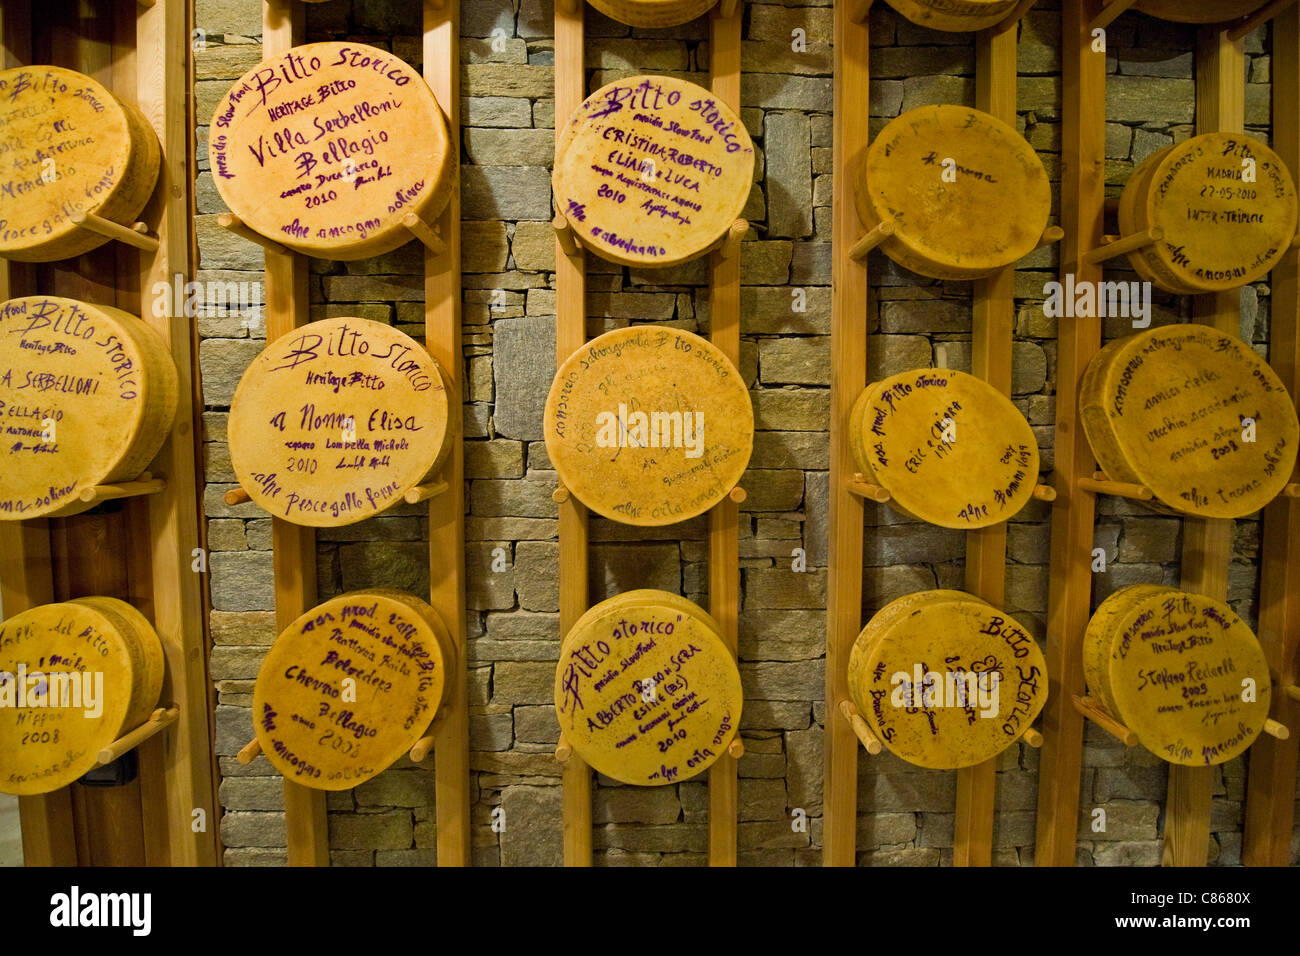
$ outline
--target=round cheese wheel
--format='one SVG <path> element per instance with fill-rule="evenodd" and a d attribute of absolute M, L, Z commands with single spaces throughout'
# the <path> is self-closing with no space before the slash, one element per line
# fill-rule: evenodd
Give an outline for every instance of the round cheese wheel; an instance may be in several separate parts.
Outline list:
<path fill-rule="evenodd" d="M 1162 288 L 1178 293 L 1223 291 L 1261 279 L 1279 262 L 1295 235 L 1297 222 L 1297 193 L 1289 171 L 1278 155 L 1261 142 L 1240 134 L 1212 133 L 1192 138 L 1148 157 L 1125 186 L 1118 217 L 1120 231 L 1124 236 L 1154 228 L 1163 229 L 1164 239 L 1129 256 L 1140 273 Z"/>
<path fill-rule="evenodd" d="M 287 780 L 320 790 L 349 789 L 387 769 L 422 737 L 442 701 L 447 669 L 454 664 L 454 646 L 443 621 L 432 607 L 415 597 L 392 590 L 378 589 L 341 594 L 303 615 L 281 633 L 263 660 L 254 689 L 253 720 L 262 751 Z"/>
<path fill-rule="evenodd" d="M 1221 764 L 1242 754 L 1261 732 L 1270 707 L 1271 683 L 1266 659 L 1255 635 L 1227 605 L 1212 598 L 1163 587 L 1158 592 L 1125 601 L 1123 607 L 1099 628 L 1108 631 L 1101 677 L 1115 716 L 1135 733 L 1144 747 L 1171 763 L 1193 766 Z"/>
<path fill-rule="evenodd" d="M 143 321 L 118 309 L 49 296 L 29 296 L 0 303 L 0 339 L 6 346 L 0 365 L 0 521 L 76 514 L 93 506 L 80 500 L 79 492 L 96 485 L 135 479 L 157 454 L 173 424 L 178 394 L 177 373 L 164 339 Z"/>
<path fill-rule="evenodd" d="M 716 4 L 718 0 L 590 0 L 591 6 L 605 15 L 620 22 L 633 26 L 649 28 L 673 27 L 685 23 L 705 13 Z"/>
<path fill-rule="evenodd" d="M 239 79 L 219 104 L 211 120 L 209 155 L 215 185 L 231 211 L 257 232 L 299 253 L 335 260 L 351 260 L 384 254 L 413 238 L 401 221 L 410 212 L 429 222 L 439 216 L 450 197 L 456 163 L 445 115 L 419 72 L 389 52 L 354 42 L 322 42 L 297 47 L 263 62 Z"/>
<path fill-rule="evenodd" d="M 985 276 L 1012 265 L 1037 247 L 1051 212 L 1051 192 L 1047 174 L 1035 151 L 1012 127 L 993 116 L 968 107 L 941 105 L 920 107 L 895 118 L 876 136 L 855 176 L 855 198 L 861 223 L 869 230 L 888 220 L 896 231 L 879 246 L 892 260 L 915 272 L 938 279 L 971 279 Z"/>
<path fill-rule="evenodd" d="M 943 527 L 968 529 L 990 526 L 1014 516 L 1032 497 L 1039 470 L 1038 446 L 1029 424 L 1010 399 L 977 377 L 952 369 L 920 369 L 900 373 L 866 388 L 852 408 L 850 428 L 851 443 L 857 464 L 867 479 L 891 492 L 890 504 L 903 513 Z"/>
<path fill-rule="evenodd" d="M 585 100 L 559 130 L 553 184 L 555 207 L 568 219 L 579 242 L 605 259 L 635 267 L 674 265 L 701 256 L 720 243 L 743 211 L 753 185 L 755 154 L 752 141 L 739 117 L 707 90 L 689 82 L 665 76 L 638 76 L 605 85 Z"/>
<path fill-rule="evenodd" d="M 0 792 L 21 795 L 47 793 L 72 783 L 96 766 L 99 752 L 145 720 L 156 706 L 162 682 L 162 650 L 157 634 L 140 613 L 118 599 L 97 597 L 35 607 L 0 623 Z"/>
<path fill-rule="evenodd" d="M 1246 16 L 1263 6 L 1266 0 L 1196 0 L 1192 2 L 1185 0 L 1140 0 L 1133 8 L 1143 13 L 1166 20 L 1188 23 L 1220 23 Z"/>
<path fill-rule="evenodd" d="M 705 339 L 683 330 L 641 325 L 611 331 L 587 343 L 562 364 L 551 387 L 545 408 L 544 433 L 548 454 L 563 484 L 588 508 L 608 518 L 632 525 L 659 526 L 685 520 L 704 512 L 723 499 L 739 481 L 751 456 L 753 436 L 753 406 L 739 373 L 722 352 Z"/>
<path fill-rule="evenodd" d="M 850 658 L 850 687 L 856 706 L 872 730 L 889 750 L 908 762 L 935 769 L 952 769 L 979 764 L 993 757 L 1020 738 L 1040 713 L 1049 692 L 1045 659 L 1035 640 L 1010 616 L 974 596 L 944 591 L 908 596 L 883 608 L 860 633 Z"/>
<path fill-rule="evenodd" d="M 595 770 L 623 783 L 654 786 L 677 783 L 703 772 L 724 753 L 738 731 L 743 697 L 738 668 L 716 622 L 702 609 L 666 592 L 644 590 L 627 593 L 595 606 L 576 623 L 563 640 L 555 684 L 555 705 L 561 729 L 574 751 Z"/>
<path fill-rule="evenodd" d="M 160 164 L 160 149 L 156 134 L 136 108 L 119 100 L 93 78 L 61 67 L 42 65 L 0 71 L 0 257 L 22 261 L 44 262 L 78 256 L 110 240 L 73 223 L 70 217 L 78 212 L 91 213 L 119 223 L 133 223 L 154 191 Z"/>
<path fill-rule="evenodd" d="M 1017 0 L 888 0 L 889 5 L 912 22 L 925 27 L 951 32 L 977 31 L 996 25 L 1006 18 L 1016 6 Z"/>
<path fill-rule="evenodd" d="M 1113 715 L 1118 712 L 1107 678 L 1107 667 L 1116 621 L 1142 601 L 1154 595 L 1159 595 L 1171 590 L 1165 586 L 1148 584 L 1137 584 L 1120 589 L 1109 596 L 1099 605 L 1089 621 L 1082 644 L 1085 681 L 1091 694 L 1100 700 L 1107 711 Z"/>
<path fill-rule="evenodd" d="M 1206 518 L 1234 518 L 1253 513 L 1277 496 L 1291 478 L 1300 434 L 1295 407 L 1281 380 L 1254 351 L 1235 337 L 1196 323 L 1149 329 L 1107 344 L 1088 365 L 1080 389 L 1081 419 L 1093 453 L 1110 479 L 1149 486 L 1158 502 L 1179 512 Z"/>
<path fill-rule="evenodd" d="M 231 461 L 238 479 L 256 503 L 275 516 L 303 525 L 332 528 L 366 519 L 401 501 L 406 491 L 423 482 L 439 467 L 458 431 L 460 410 L 449 408 L 446 381 L 438 364 L 415 340 L 389 325 L 359 318 L 341 317 L 312 322 L 270 343 L 244 373 L 232 401 L 228 424 Z"/>

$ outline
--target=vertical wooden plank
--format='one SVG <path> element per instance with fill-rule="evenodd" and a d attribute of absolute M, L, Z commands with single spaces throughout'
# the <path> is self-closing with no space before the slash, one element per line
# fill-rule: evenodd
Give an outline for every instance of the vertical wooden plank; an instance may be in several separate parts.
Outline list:
<path fill-rule="evenodd" d="M 972 372 L 1009 397 L 1011 389 L 1015 270 L 1013 266 L 974 283 L 972 335 Z M 954 866 L 991 866 L 992 850 L 996 759 L 981 764 L 958 770 L 954 839 Z M 976 107 L 1015 127 L 1016 121 L 1017 27 L 988 31 L 977 35 Z M 1005 522 L 966 534 L 965 590 L 1000 608 L 1004 599 L 1007 529 Z"/>
<path fill-rule="evenodd" d="M 1300 537 L 1300 502 L 1282 496 L 1264 510 L 1259 607 L 1259 636 L 1269 663 L 1273 683 L 1271 716 L 1291 729 L 1291 737 L 1284 742 L 1263 734 L 1250 749 L 1242 862 L 1252 866 L 1289 866 L 1295 814 L 1297 758 L 1300 753 L 1300 706 L 1284 689 L 1298 684 L 1297 657 L 1300 653 Z M 1273 20 L 1273 147 L 1294 174 L 1300 168 L 1300 7 L 1293 6 Z M 1300 330 L 1300 252 L 1292 248 L 1271 275 L 1272 307 L 1270 363 L 1294 398 L 1300 393 Z"/>
<path fill-rule="evenodd" d="M 314 529 L 272 518 L 277 630 L 282 630 L 317 602 Z M 265 251 L 265 311 L 268 343 L 308 322 L 309 312 L 307 258 L 291 252 Z M 286 831 L 289 866 L 325 866 L 329 860 L 325 792 L 284 781 Z M 270 57 L 285 52 L 301 40 L 305 8 L 294 0 L 263 0 L 263 56 Z"/>
<path fill-rule="evenodd" d="M 739 505 L 727 497 L 710 510 L 709 554 L 710 612 L 722 628 L 722 634 L 733 655 L 737 653 L 740 581 L 738 535 Z M 711 866 L 736 866 L 737 856 L 738 779 L 736 759 L 725 753 L 709 769 L 709 862 Z M 711 263 L 710 320 L 712 342 L 739 368 L 740 330 L 740 250 L 728 259 L 714 251 Z M 739 115 L 741 108 L 741 6 L 737 3 L 729 16 L 723 16 L 720 7 L 714 7 L 709 18 L 711 88 L 714 95 Z"/>
<path fill-rule="evenodd" d="M 588 511 L 572 496 L 559 503 L 559 599 L 560 635 L 564 636 L 588 607 Z M 557 0 L 555 7 L 555 113 L 557 126 L 564 123 L 585 97 L 583 3 L 573 0 Z M 570 258 L 556 239 L 556 342 L 557 364 L 561 364 L 586 342 L 585 254 L 581 248 Z M 564 862 L 569 866 L 590 866 L 592 862 L 592 775 L 589 766 L 575 753 L 566 761 L 562 769 Z"/>
<path fill-rule="evenodd" d="M 429 501 L 430 601 L 447 625 L 455 649 L 454 674 L 449 675 L 435 733 L 437 861 L 440 866 L 469 866 L 471 853 L 467 678 L 464 521 L 465 499 L 463 445 L 458 436 L 442 471 L 448 490 Z M 463 400 L 464 365 L 461 324 L 460 188 L 453 188 L 449 204 L 436 224 L 445 248 L 437 257 L 425 249 L 425 301 L 426 347 L 448 376 L 449 406 L 459 413 Z M 459 0 L 425 0 L 423 7 L 423 68 L 425 77 L 447 117 L 454 157 L 459 155 L 460 131 Z"/>
<path fill-rule="evenodd" d="M 154 473 L 168 482 L 162 492 L 127 508 L 147 508 L 151 532 L 152 616 L 167 658 L 162 702 L 179 704 L 179 719 L 168 731 L 141 750 L 141 770 L 151 778 L 144 790 L 148 863 L 207 867 L 217 862 L 215 771 L 210 720 L 211 704 L 203 579 L 192 569 L 193 555 L 199 547 L 201 511 L 197 493 L 196 446 L 201 408 L 194 407 L 194 324 L 172 315 L 170 295 L 163 316 L 156 315 L 154 285 L 171 286 L 173 274 L 190 277 L 189 126 L 188 5 L 182 0 L 161 0 L 150 7 L 139 7 L 135 34 L 136 102 L 159 137 L 163 156 L 158 187 L 143 216 L 160 238 L 156 254 L 140 253 L 138 276 L 142 317 L 166 338 L 178 372 L 180 401 L 170 436 L 153 464 Z M 155 790 L 153 778 L 161 756 L 166 787 Z M 206 825 L 196 833 L 194 811 L 201 810 Z"/>
<path fill-rule="evenodd" d="M 1225 32 L 1208 26 L 1199 29 L 1196 56 L 1197 134 L 1219 131 L 1241 132 L 1244 128 L 1245 82 L 1244 41 L 1229 41 Z M 1204 866 L 1208 859 L 1213 768 L 1170 765 L 1163 858 L 1166 866 Z M 1211 520 L 1188 518 L 1184 520 L 1181 588 L 1226 601 L 1233 523 L 1231 519 Z M 1193 319 L 1234 336 L 1240 335 L 1240 290 L 1193 297 Z"/>
<path fill-rule="evenodd" d="M 858 740 L 837 704 L 849 698 L 846 671 L 849 653 L 862 625 L 863 502 L 848 492 L 845 484 L 855 471 L 848 430 L 851 407 L 866 385 L 865 364 L 868 298 L 866 262 L 850 259 L 849 250 L 862 232 L 849 179 L 865 155 L 868 144 L 868 30 L 866 24 L 854 22 L 850 3 L 840 2 L 834 5 L 833 86 L 832 366 L 831 373 L 829 561 L 828 576 L 823 863 L 829 866 L 853 866 L 856 854 Z"/>
<path fill-rule="evenodd" d="M 1058 334 L 1054 483 L 1057 494 L 1052 510 L 1047 641 L 1049 696 L 1041 722 L 1044 743 L 1041 751 L 1035 855 L 1038 866 L 1070 866 L 1075 862 L 1084 720 L 1072 705 L 1072 695 L 1085 695 L 1080 646 L 1089 617 L 1091 593 L 1091 552 L 1094 536 L 1095 499 L 1078 487 L 1078 481 L 1095 471 L 1095 459 L 1080 425 L 1078 399 L 1081 376 L 1100 345 L 1101 325 L 1097 317 L 1078 317 L 1058 323 Z M 1079 0 L 1062 4 L 1063 79 L 1061 221 L 1065 234 L 1060 253 L 1061 274 L 1074 274 L 1077 283 L 1101 281 L 1101 269 L 1082 260 L 1084 254 L 1101 243 L 1104 201 L 1106 91 L 1105 86 L 1105 53 L 1093 51 L 1090 23 L 1102 7 L 1100 0 Z"/>

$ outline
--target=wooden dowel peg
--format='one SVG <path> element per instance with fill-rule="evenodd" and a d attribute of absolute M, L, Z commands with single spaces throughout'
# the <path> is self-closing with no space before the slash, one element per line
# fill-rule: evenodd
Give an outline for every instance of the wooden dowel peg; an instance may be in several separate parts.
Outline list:
<path fill-rule="evenodd" d="M 1081 489 L 1098 494 L 1104 494 L 1136 500 L 1145 501 L 1150 501 L 1154 499 L 1154 492 L 1149 488 L 1138 484 L 1112 481 L 1102 472 L 1095 472 L 1093 478 L 1080 478 L 1078 484 Z"/>
<path fill-rule="evenodd" d="M 237 762 L 243 765 L 248 765 L 262 753 L 262 747 L 259 739 L 255 737 L 238 752 L 236 758 Z"/>
<path fill-rule="evenodd" d="M 562 504 L 570 499 L 571 494 L 567 488 L 562 485 L 558 485 L 552 493 L 552 500 L 557 504 Z"/>
<path fill-rule="evenodd" d="M 223 499 L 226 504 L 233 507 L 251 501 L 251 497 L 248 492 L 241 487 L 229 490 L 224 494 Z"/>
<path fill-rule="evenodd" d="M 1286 692 L 1288 696 L 1297 701 L 1300 701 L 1300 685 L 1293 685 L 1295 684 L 1286 686 Z"/>
<path fill-rule="evenodd" d="M 147 234 L 147 225 L 138 222 L 132 227 L 128 227 L 88 212 L 75 212 L 69 217 L 72 223 L 97 234 L 146 251 L 156 251 L 160 246 L 156 237 Z"/>
<path fill-rule="evenodd" d="M 83 502 L 96 504 L 105 501 L 158 493 L 164 489 L 167 484 L 163 479 L 152 479 L 117 484 L 93 486 L 82 489 L 79 494 L 79 498 Z"/>
<path fill-rule="evenodd" d="M 1094 698 L 1071 695 L 1074 707 L 1082 715 L 1096 724 L 1128 747 L 1134 746 L 1139 742 L 1136 734 L 1105 711 Z"/>
<path fill-rule="evenodd" d="M 423 761 L 431 751 L 434 745 L 434 736 L 430 735 L 421 738 L 414 744 L 409 752 L 410 760 L 414 763 L 419 763 Z"/>
<path fill-rule="evenodd" d="M 1030 727 L 1022 734 L 1020 739 L 1025 743 L 1031 747 L 1037 749 L 1042 747 L 1044 741 L 1041 733 L 1037 729 Z"/>
<path fill-rule="evenodd" d="M 1056 500 L 1057 494 L 1056 490 L 1053 486 L 1044 484 L 1037 484 L 1034 488 L 1031 496 L 1037 500 L 1048 502 L 1052 502 Z"/>
<path fill-rule="evenodd" d="M 1283 496 L 1291 498 L 1300 498 L 1300 483 L 1288 483 L 1283 490 Z"/>
<path fill-rule="evenodd" d="M 555 233 L 560 246 L 565 255 L 569 257 L 576 257 L 579 253 L 579 247 L 571 226 L 565 217 L 561 214 L 556 214 L 552 222 Z"/>
<path fill-rule="evenodd" d="M 1296 0 L 1274 0 L 1258 10 L 1244 18 L 1226 32 L 1228 40 L 1235 43 L 1271 19 L 1282 13 L 1296 2 Z"/>
<path fill-rule="evenodd" d="M 240 218 L 230 213 L 224 213 L 219 215 L 217 219 L 218 225 L 239 236 L 262 247 L 265 251 L 280 253 L 289 253 L 286 248 L 252 229 L 245 224 Z"/>
<path fill-rule="evenodd" d="M 885 503 L 889 501 L 891 496 L 887 490 L 877 485 L 867 481 L 863 475 L 857 473 L 845 482 L 845 488 L 853 495 L 879 503 Z"/>
<path fill-rule="evenodd" d="M 737 220 L 732 224 L 719 249 L 719 256 L 724 260 L 730 259 L 739 254 L 742 242 L 750 227 L 748 220 Z"/>
<path fill-rule="evenodd" d="M 858 239 L 849 250 L 849 257 L 856 261 L 863 259 L 878 245 L 894 234 L 896 226 L 892 221 L 883 221 Z"/>
<path fill-rule="evenodd" d="M 416 504 L 440 495 L 448 490 L 448 485 L 442 481 L 435 481 L 430 483 L 414 487 L 405 492 L 404 497 L 405 502 L 409 504 Z"/>
<path fill-rule="evenodd" d="M 728 494 L 729 499 L 737 504 L 743 504 L 747 499 L 747 493 L 744 488 L 738 485 L 732 488 Z"/>
<path fill-rule="evenodd" d="M 414 212 L 409 212 L 403 218 L 403 225 L 416 238 L 421 241 L 436 258 L 442 256 L 446 250 L 446 245 L 434 229 Z"/>
<path fill-rule="evenodd" d="M 859 24 L 863 24 L 868 20 L 869 12 L 873 5 L 873 0 L 847 0 L 850 4 L 849 11 L 849 15 L 852 21 Z"/>
<path fill-rule="evenodd" d="M 1283 723 L 1271 718 L 1267 718 L 1264 723 L 1263 732 L 1279 740 L 1287 740 L 1290 736 L 1290 731 Z"/>
<path fill-rule="evenodd" d="M 872 755 L 876 755 L 881 752 L 882 746 L 880 742 L 871 731 L 853 703 L 846 699 L 840 701 L 839 708 L 842 714 L 850 723 L 862 746 Z"/>
<path fill-rule="evenodd" d="M 137 728 L 121 737 L 108 746 L 100 750 L 97 759 L 98 764 L 102 766 L 110 763 L 156 734 L 177 720 L 180 709 L 174 705 L 166 709 L 162 708 L 155 709 L 147 720 Z"/>
<path fill-rule="evenodd" d="M 1084 257 L 1085 262 L 1094 265 L 1133 251 L 1147 247 L 1163 240 L 1164 234 L 1160 227 L 1154 227 L 1142 232 L 1123 237 L 1107 237 L 1110 241 L 1104 241 L 1103 245 L 1086 253 Z"/>
<path fill-rule="evenodd" d="M 1134 4 L 1137 0 L 1108 0 L 1103 9 L 1090 24 L 1090 29 L 1104 29 L 1115 19 Z"/>
<path fill-rule="evenodd" d="M 727 19 L 735 15 L 739 7 L 739 0 L 721 0 L 719 7 L 719 17 L 722 19 Z"/>
<path fill-rule="evenodd" d="M 1060 242 L 1064 237 L 1064 231 L 1062 227 L 1058 226 L 1049 226 L 1044 231 L 1036 247 L 1038 249 Z"/>
<path fill-rule="evenodd" d="M 731 757 L 738 760 L 744 755 L 745 751 L 743 742 L 739 736 L 732 739 L 728 747 L 728 752 Z"/>
<path fill-rule="evenodd" d="M 559 763 L 564 764 L 568 762 L 572 755 L 572 749 L 564 735 L 561 734 L 555 750 L 555 758 Z"/>

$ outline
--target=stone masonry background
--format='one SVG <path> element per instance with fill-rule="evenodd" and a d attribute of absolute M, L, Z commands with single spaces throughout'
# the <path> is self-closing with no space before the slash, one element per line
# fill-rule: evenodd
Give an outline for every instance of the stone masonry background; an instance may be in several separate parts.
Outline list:
<path fill-rule="evenodd" d="M 554 373 L 554 248 L 549 178 L 554 129 L 552 9 L 550 0 L 462 0 L 463 297 L 473 860 L 476 865 L 555 865 L 562 860 L 557 726 L 550 701 L 558 643 L 556 510 L 539 414 Z M 742 258 L 742 374 L 752 390 L 757 426 L 741 521 L 742 603 L 740 647 L 746 753 L 740 763 L 739 862 L 752 865 L 818 865 L 821 859 L 830 348 L 831 0 L 745 2 L 741 115 L 760 151 Z M 253 505 L 227 507 L 221 496 L 234 485 L 225 438 L 229 400 L 243 370 L 266 343 L 260 297 L 201 320 L 207 525 L 224 861 L 232 865 L 283 865 L 286 858 L 281 780 L 263 756 L 244 768 L 233 757 L 251 737 L 250 696 L 261 658 L 275 636 L 270 520 Z M 1194 131 L 1193 30 L 1128 13 L 1108 29 L 1107 183 L 1115 196 L 1137 161 Z M 197 127 L 198 280 L 259 282 L 262 253 L 215 224 L 224 208 L 207 169 L 207 122 L 220 95 L 260 58 L 261 4 L 256 0 L 196 0 L 195 109 Z M 1082 865 L 1158 864 L 1167 774 L 1164 763 L 1139 748 L 1127 750 L 1090 725 L 1085 742 L 1078 858 Z M 931 865 L 951 863 L 956 774 L 915 768 L 887 754 L 860 758 L 858 850 L 863 865 Z M 869 377 L 930 364 L 941 345 L 951 367 L 970 369 L 971 287 L 915 277 L 877 253 L 870 258 Z M 370 782 L 328 797 L 331 862 L 336 865 L 435 865 L 434 754 L 418 768 L 405 759 Z M 707 786 L 703 777 L 674 786 L 633 789 L 601 778 L 593 799 L 597 865 L 699 865 L 707 861 Z M 877 2 L 871 14 L 871 130 L 924 103 L 974 103 L 973 37 L 923 30 Z M 706 522 L 641 530 L 592 519 L 591 601 L 636 587 L 667 588 L 707 606 Z M 422 507 L 399 506 L 372 520 L 319 535 L 319 596 L 378 585 L 428 593 L 427 519 Z M 964 535 L 904 520 L 881 505 L 867 507 L 864 613 L 912 590 L 962 586 Z M 589 256 L 589 333 L 647 320 L 708 334 L 708 278 L 702 262 L 667 271 L 628 271 Z M 312 262 L 312 318 L 350 314 L 392 323 L 418 338 L 423 334 L 421 248 L 413 243 L 387 256 L 352 263 Z M 1036 252 L 1018 268 L 1013 392 L 1052 467 L 1056 322 L 1042 315 L 1043 284 L 1055 278 L 1055 252 Z M 641 71 L 708 81 L 706 21 L 668 30 L 634 30 L 586 10 L 588 89 Z M 1095 576 L 1094 603 L 1130 582 L 1178 583 L 1181 522 L 1102 497 L 1095 534 L 1109 570 Z M 1019 127 L 1044 160 L 1060 200 L 1060 0 L 1042 0 L 1023 21 L 1020 37 Z M 334 0 L 306 6 L 308 40 L 351 39 L 381 47 L 421 65 L 418 0 Z M 1047 601 L 1049 508 L 1034 501 L 1009 526 L 1006 607 L 1042 639 Z M 1033 864 L 1037 751 L 1018 745 L 999 759 L 994 863 Z M 1211 860 L 1240 863 L 1245 762 L 1238 759 L 1216 770 Z M 1254 516 L 1236 524 L 1229 599 L 1253 625 L 1258 593 L 1259 520 Z M 1247 125 L 1265 141 L 1270 133 L 1270 40 L 1266 28 L 1248 37 Z M 1268 338 L 1268 285 L 1243 289 L 1242 335 L 1264 354 Z M 1156 292 L 1156 324 L 1189 319 L 1189 301 Z M 1095 807 L 1107 810 L 1106 833 L 1090 830 Z M 794 548 L 806 549 L 807 572 L 790 569 Z M 506 550 L 508 570 L 490 571 L 495 548 Z M 808 814 L 807 833 L 790 826 L 796 808 Z M 506 812 L 503 833 L 490 827 L 497 806 Z M 797 289 L 806 296 L 806 312 L 792 311 Z M 1118 261 L 1113 279 L 1137 278 Z M 1112 320 L 1107 338 L 1132 330 Z"/>

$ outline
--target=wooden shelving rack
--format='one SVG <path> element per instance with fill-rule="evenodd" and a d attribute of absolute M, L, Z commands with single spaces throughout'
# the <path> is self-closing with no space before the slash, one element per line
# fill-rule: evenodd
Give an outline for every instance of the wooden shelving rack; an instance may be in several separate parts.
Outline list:
<path fill-rule="evenodd" d="M 867 384 L 867 255 L 878 241 L 879 229 L 864 237 L 855 205 L 852 176 L 868 149 L 869 12 L 870 1 L 835 4 L 834 72 L 833 265 L 831 413 L 831 553 L 828 585 L 827 702 L 824 855 L 826 866 L 853 866 L 856 858 L 858 744 L 874 755 L 881 747 L 852 704 L 847 677 L 848 657 L 862 626 L 862 588 L 865 500 L 879 500 L 857 474 L 848 429 L 851 407 Z M 972 334 L 972 373 L 1009 396 L 1011 380 L 1015 268 L 1011 267 L 974 283 Z M 1016 125 L 1017 26 L 1031 4 L 1023 1 L 1001 24 L 976 34 L 976 108 Z M 994 814 L 995 759 L 958 771 L 954 841 L 954 865 L 984 867 L 991 863 Z M 967 533 L 965 589 L 996 607 L 1003 603 L 1006 559 L 1006 523 Z M 1039 485 L 1034 496 L 1051 500 L 1052 490 Z M 1020 738 L 1034 744 L 1040 739 L 1032 729 Z M 1059 239 L 1059 230 L 1048 229 L 1043 242 Z"/>
<path fill-rule="evenodd" d="M 411 758 L 417 762 L 435 748 L 435 805 L 439 866 L 467 866 L 470 862 L 470 805 L 465 610 L 463 445 L 456 441 L 437 482 L 415 500 L 429 499 L 430 601 L 451 634 L 455 657 L 438 713 L 427 735 L 412 749 Z M 463 393 L 460 208 L 459 187 L 453 185 L 451 202 L 435 224 L 408 215 L 407 227 L 425 246 L 425 313 L 427 350 L 441 365 L 447 380 L 449 407 L 458 415 Z M 459 157 L 459 0 L 423 0 L 423 74 L 448 118 L 452 155 Z M 265 306 L 268 343 L 309 321 L 308 259 L 243 228 L 233 217 L 224 216 L 222 224 L 263 246 L 265 259 Z M 281 631 L 317 603 L 315 530 L 272 518 L 277 629 Z M 325 791 L 284 781 L 284 797 L 288 861 L 291 866 L 328 866 L 329 856 Z M 303 41 L 304 5 L 296 0 L 263 0 L 263 54 L 265 59 L 281 54 Z M 241 753 L 241 759 L 252 759 L 258 751 L 255 741 Z M 230 503 L 248 500 L 238 490 L 227 496 Z"/>
<path fill-rule="evenodd" d="M 1136 738 L 1086 697 L 1080 649 L 1091 608 L 1091 556 L 1096 494 L 1140 492 L 1100 478 L 1081 424 L 1077 399 L 1082 375 L 1102 343 L 1098 318 L 1073 318 L 1058 328 L 1056 482 L 1058 496 L 1053 510 L 1047 656 L 1052 688 L 1043 720 L 1044 747 L 1039 776 L 1036 864 L 1066 866 L 1075 864 L 1085 715 L 1130 746 Z M 1066 235 L 1061 258 L 1061 274 L 1073 273 L 1078 283 L 1102 281 L 1102 259 L 1090 254 L 1108 244 L 1107 257 L 1120 244 L 1104 234 L 1106 85 L 1105 53 L 1094 50 L 1094 30 L 1105 28 L 1132 3 L 1121 0 L 1072 0 L 1063 5 L 1063 101 L 1062 210 Z M 1296 599 L 1287 593 L 1297 571 L 1289 530 L 1296 517 L 1294 501 L 1280 498 L 1266 512 L 1260 628 L 1275 680 L 1273 716 L 1294 727 L 1295 709 L 1284 688 L 1294 685 Z M 1199 28 L 1196 55 L 1196 133 L 1244 131 L 1245 95 L 1244 35 L 1267 20 L 1257 16 L 1240 23 Z M 1288 861 L 1295 788 L 1296 745 L 1263 734 L 1251 751 L 1247 862 Z M 1166 866 L 1203 866 L 1208 861 L 1213 768 L 1170 765 L 1163 854 Z M 1226 601 L 1233 521 L 1184 518 L 1181 588 Z M 1300 155 L 1295 52 L 1299 47 L 1294 6 L 1279 23 L 1282 47 L 1274 95 L 1279 106 L 1276 135 L 1294 175 Z M 1274 275 L 1273 360 L 1294 397 L 1296 383 L 1297 261 L 1294 249 Z M 1234 336 L 1240 335 L 1240 292 L 1193 296 L 1194 320 Z"/>
<path fill-rule="evenodd" d="M 0 523 L 0 600 L 7 616 L 50 601 L 97 594 L 122 597 L 150 618 L 162 641 L 167 665 L 160 706 L 149 720 L 100 754 L 110 760 L 132 748 L 138 750 L 139 776 L 128 785 L 105 788 L 67 787 L 46 795 L 19 798 L 26 865 L 212 865 L 217 862 L 215 770 L 210 729 L 211 687 L 207 678 L 203 580 L 192 568 L 200 548 L 199 507 L 196 498 L 196 389 L 192 323 L 168 308 L 156 318 L 153 286 L 191 273 L 188 12 L 185 0 L 85 5 L 56 0 L 39 4 L 14 0 L 0 9 L 0 44 L 5 68 L 49 62 L 92 75 L 122 99 L 137 104 L 157 133 L 162 147 L 162 166 L 156 191 L 141 217 L 146 234 L 91 218 L 86 227 L 124 238 L 75 259 L 37 265 L 0 261 L 0 299 L 29 294 L 53 294 L 121 308 L 151 324 L 168 342 L 179 374 L 180 398 L 171 434 L 151 467 L 152 478 L 99 492 L 91 501 L 122 501 L 69 518 Z"/>
<path fill-rule="evenodd" d="M 710 511 L 709 550 L 710 612 L 717 621 L 734 656 L 738 648 L 739 588 L 738 508 L 744 494 L 737 489 Z M 561 486 L 554 495 L 559 507 L 559 599 L 561 636 L 567 633 L 590 605 L 588 510 Z M 556 215 L 557 363 L 561 364 L 586 343 L 586 252 L 575 242 L 563 217 Z M 739 363 L 740 325 L 740 242 L 746 227 L 738 222 L 720 248 L 711 253 L 711 341 L 738 367 Z M 583 0 L 555 0 L 555 112 L 557 127 L 586 99 Z M 569 866 L 592 866 L 592 770 L 562 739 L 556 753 L 563 760 L 562 785 L 564 863 Z M 743 750 L 737 737 L 728 753 L 720 757 L 709 770 L 710 812 L 709 864 L 713 866 L 735 866 L 737 857 L 737 761 Z M 712 93 L 740 115 L 741 33 L 742 11 L 738 0 L 723 0 L 708 14 Z"/>

